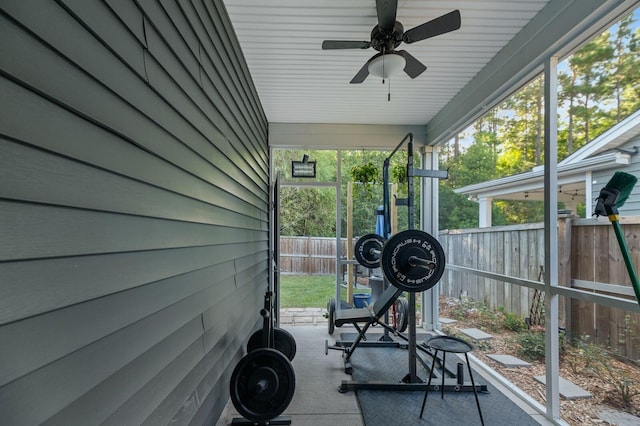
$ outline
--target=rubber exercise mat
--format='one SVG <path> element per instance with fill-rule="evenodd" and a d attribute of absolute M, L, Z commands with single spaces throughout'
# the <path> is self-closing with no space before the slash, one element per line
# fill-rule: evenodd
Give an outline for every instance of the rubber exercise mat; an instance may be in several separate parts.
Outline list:
<path fill-rule="evenodd" d="M 358 390 L 357 395 L 366 426 L 415 425 L 477 425 L 481 424 L 473 392 L 445 392 L 443 400 L 439 392 L 431 391 L 427 400 L 423 420 L 419 418 L 424 392 L 403 391 Z M 393 383 L 399 382 L 408 372 L 408 354 L 407 349 L 359 347 L 351 357 L 353 368 L 352 380 L 357 382 L 378 381 Z M 493 426 L 535 426 L 540 425 L 522 409 L 486 381 L 474 370 L 475 385 L 484 384 L 488 387 L 489 393 L 478 393 L 485 424 Z M 428 377 L 426 371 L 419 362 L 417 368 L 417 375 L 425 381 Z M 456 356 L 451 355 L 447 356 L 447 365 L 455 371 Z M 341 333 L 341 340 L 353 340 L 357 334 Z M 426 363 L 431 366 L 431 357 L 423 353 Z M 370 335 L 367 341 L 374 341 L 378 336 Z"/>

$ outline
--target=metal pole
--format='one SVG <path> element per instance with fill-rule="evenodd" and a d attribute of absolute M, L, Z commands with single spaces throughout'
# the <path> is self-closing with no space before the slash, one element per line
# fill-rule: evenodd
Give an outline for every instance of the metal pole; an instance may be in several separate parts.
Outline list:
<path fill-rule="evenodd" d="M 390 216 L 391 208 L 389 188 L 389 172 L 390 156 L 384 160 L 383 167 L 383 235 L 384 240 L 388 239 L 391 232 L 391 220 Z"/>
<path fill-rule="evenodd" d="M 383 192 L 385 215 L 385 238 L 390 230 L 390 223 L 387 223 L 387 216 L 390 212 L 390 202 L 388 188 L 388 171 L 390 160 L 405 142 L 409 139 L 408 148 L 407 175 L 408 193 L 407 201 L 408 211 L 408 229 L 414 229 L 414 185 L 413 178 L 414 174 L 413 169 L 413 133 L 408 133 L 385 160 L 383 167 L 383 179 L 384 187 Z M 416 361 L 417 363 L 416 328 L 415 301 L 415 293 L 409 292 L 409 311 L 407 315 L 409 332 L 408 340 L 409 374 L 402 380 L 406 383 L 416 383 L 423 382 L 417 376 Z"/>
<path fill-rule="evenodd" d="M 415 312 L 416 300 L 414 291 L 409 293 L 408 324 L 409 331 L 408 342 L 409 346 L 408 351 L 409 374 L 406 380 L 409 383 L 416 383 L 421 381 L 417 376 L 417 354 L 416 339 L 417 341 L 416 328 L 416 316 Z M 413 230 L 415 226 L 414 219 L 414 175 L 413 170 L 414 164 L 413 141 L 413 135 L 409 133 L 410 138 L 407 149 L 408 154 L 407 165 L 407 177 L 408 193 L 407 197 L 408 213 L 408 228 Z"/>
<path fill-rule="evenodd" d="M 415 229 L 414 204 L 414 200 L 415 196 L 414 191 L 414 163 L 413 140 L 413 136 L 411 135 L 409 143 L 407 148 L 408 152 L 407 171 L 407 175 L 408 195 L 407 199 L 408 209 L 408 229 Z"/>

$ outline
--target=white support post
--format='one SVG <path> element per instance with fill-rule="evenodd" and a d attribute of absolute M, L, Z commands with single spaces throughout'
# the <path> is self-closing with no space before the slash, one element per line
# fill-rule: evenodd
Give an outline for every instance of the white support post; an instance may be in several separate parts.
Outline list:
<path fill-rule="evenodd" d="M 429 179 L 422 179 L 421 184 L 421 229 L 437 238 L 439 229 L 439 189 L 438 179 L 433 178 Z M 439 293 L 440 285 L 439 283 L 430 289 L 422 293 L 422 327 L 427 330 L 434 330 L 439 328 Z M 432 170 L 439 170 L 439 165 L 438 155 L 439 147 L 425 146 L 422 150 L 422 164 L 423 169 Z"/>
<path fill-rule="evenodd" d="M 479 228 L 491 227 L 492 223 L 492 197 L 482 197 L 478 199 L 479 207 Z"/>
<path fill-rule="evenodd" d="M 544 206 L 545 284 L 545 348 L 546 370 L 546 415 L 550 420 L 555 421 L 560 419 L 559 383 L 559 369 L 558 294 L 552 288 L 558 286 L 558 189 L 557 162 L 557 57 L 553 56 L 545 60 L 544 71 L 544 164 Z"/>
<path fill-rule="evenodd" d="M 585 177 L 585 218 L 590 218 L 593 212 L 594 207 L 593 204 L 593 195 L 592 197 L 593 189 L 593 180 L 592 171 L 587 171 Z M 577 214 L 577 211 L 574 213 Z"/>

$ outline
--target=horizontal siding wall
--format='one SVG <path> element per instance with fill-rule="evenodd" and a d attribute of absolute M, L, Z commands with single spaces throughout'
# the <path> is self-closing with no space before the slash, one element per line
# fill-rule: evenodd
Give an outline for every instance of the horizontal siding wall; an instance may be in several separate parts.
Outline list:
<path fill-rule="evenodd" d="M 622 165 L 617 169 L 594 172 L 592 176 L 594 183 L 592 187 L 593 192 L 591 196 L 594 201 L 598 196 L 601 190 L 607 184 L 617 170 L 636 176 L 640 176 L 640 154 L 633 154 L 630 158 L 630 165 Z M 640 216 L 640 184 L 636 184 L 627 200 L 622 207 L 619 208 L 620 216 L 627 217 Z M 619 147 L 620 149 L 631 152 L 640 148 L 640 139 L 635 139 Z M 594 206 L 595 209 L 595 201 Z"/>
<path fill-rule="evenodd" d="M 228 381 L 249 334 L 255 329 L 268 280 L 268 200 L 269 182 L 266 120 L 221 0 L 68 0 L 46 1 L 25 0 L 0 2 L 0 304 L 0 419 L 2 424 L 205 424 L 215 422 L 228 399 Z"/>

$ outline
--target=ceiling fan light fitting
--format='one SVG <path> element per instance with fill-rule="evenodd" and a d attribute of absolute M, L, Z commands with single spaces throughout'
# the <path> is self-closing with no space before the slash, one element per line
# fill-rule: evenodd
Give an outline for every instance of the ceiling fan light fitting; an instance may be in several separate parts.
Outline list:
<path fill-rule="evenodd" d="M 406 64 L 404 57 L 396 53 L 386 53 L 388 54 L 381 55 L 371 60 L 368 66 L 369 73 L 374 76 L 382 78 L 387 78 L 391 76 L 396 75 L 402 72 Z"/>

